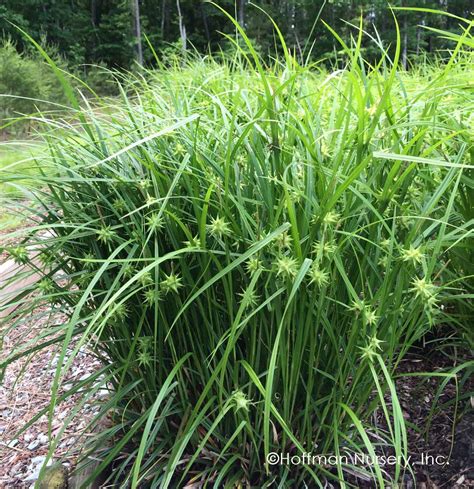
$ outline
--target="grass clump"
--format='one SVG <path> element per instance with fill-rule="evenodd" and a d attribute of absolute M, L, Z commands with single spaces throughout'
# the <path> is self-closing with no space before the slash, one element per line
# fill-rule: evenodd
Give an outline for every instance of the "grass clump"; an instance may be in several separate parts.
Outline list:
<path fill-rule="evenodd" d="M 49 411 L 52 418 L 61 380 L 82 344 L 90 344 L 104 361 L 104 370 L 75 389 L 84 389 L 84 403 L 102 386 L 110 386 L 110 400 L 102 405 L 96 421 L 109 414 L 113 424 L 98 435 L 89 450 L 102 456 L 97 472 L 109 470 L 109 482 L 136 487 L 182 487 L 195 481 L 210 487 L 253 486 L 322 487 L 326 478 L 343 480 L 355 472 L 374 479 L 380 488 L 401 478 L 408 449 L 405 424 L 391 376 L 409 348 L 442 323 L 467 331 L 470 306 L 466 262 L 472 219 L 469 208 L 473 150 L 469 114 L 473 104 L 472 91 L 457 75 L 472 68 L 472 56 L 458 45 L 450 62 L 426 76 L 398 72 L 399 48 L 392 60 L 385 54 L 377 66 L 368 66 L 361 58 L 357 41 L 353 47 L 342 46 L 349 60 L 346 68 L 329 75 L 310 66 L 299 66 L 288 51 L 285 60 L 265 67 L 248 43 L 249 60 L 216 63 L 208 58 L 129 80 L 115 106 L 81 111 L 80 124 L 69 124 L 67 140 L 49 131 L 46 140 L 51 170 L 37 181 L 33 193 L 35 226 L 29 229 L 24 245 L 41 244 L 31 268 L 42 274 L 42 300 L 52 300 L 54 308 L 68 314 L 68 321 L 42 332 L 40 344 L 56 340 L 62 347 Z M 339 455 L 346 452 L 373 455 L 389 449 L 402 460 L 390 473 L 380 467 L 289 465 L 270 465 L 265 458 L 271 453 Z M 385 430 L 373 424 L 371 416 L 378 409 L 386 419 Z M 27 344 L 5 362 L 32 350 Z M 51 439 L 51 455 L 60 438 Z M 64 359 L 69 346 L 74 352 Z"/>

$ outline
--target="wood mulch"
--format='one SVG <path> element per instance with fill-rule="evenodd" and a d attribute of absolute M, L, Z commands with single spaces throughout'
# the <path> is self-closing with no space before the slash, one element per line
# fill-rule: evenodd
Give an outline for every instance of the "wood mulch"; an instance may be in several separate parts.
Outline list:
<path fill-rule="evenodd" d="M 0 488 L 32 488 L 48 450 L 48 416 L 44 415 L 21 434 L 17 434 L 34 416 L 49 406 L 50 395 L 59 355 L 59 345 L 53 345 L 38 352 L 30 358 L 23 358 L 8 366 L 0 390 Z M 73 467 L 87 434 L 83 431 L 100 407 L 94 402 L 84 405 L 67 426 L 54 453 L 54 460 L 59 461 L 69 468 Z M 4 337 L 3 353 L 8 353 L 17 345 L 35 338 L 48 321 L 59 322 L 65 318 L 57 314 L 51 317 L 46 316 L 37 320 L 32 324 L 26 322 L 17 326 Z M 77 381 L 84 380 L 100 368 L 100 362 L 84 349 L 79 352 L 61 385 L 59 395 L 63 394 Z M 81 399 L 81 394 L 75 394 L 55 407 L 52 425 L 52 437 L 56 436 Z M 100 402 L 100 394 L 96 402 Z M 1 329 L 8 325 L 2 324 Z"/>
<path fill-rule="evenodd" d="M 397 393 L 407 428 L 409 454 L 413 475 L 407 470 L 403 478 L 403 482 L 399 489 L 463 489 L 474 488 L 474 405 L 473 400 L 474 384 L 472 376 L 462 388 L 451 379 L 437 397 L 440 384 L 446 377 L 419 375 L 430 372 L 446 373 L 458 365 L 469 360 L 468 352 L 464 352 L 464 357 L 447 356 L 448 349 L 433 349 L 427 346 L 413 349 L 400 364 L 398 370 L 400 375 L 396 381 Z M 374 421 L 379 428 L 387 433 L 388 429 L 383 411 L 379 410 L 374 414 Z M 353 477 L 350 482 L 356 487 L 363 489 L 370 489 L 378 486 L 359 478 Z M 384 470 L 393 475 L 394 466 L 385 466 Z M 391 400 L 386 398 L 387 405 L 391 410 Z M 382 455 L 394 455 L 392 450 Z M 403 376 L 408 373 L 414 376 Z"/>
<path fill-rule="evenodd" d="M 416 479 L 416 487 L 424 489 L 455 489 L 474 488 L 474 407 L 473 402 L 474 382 L 472 377 L 462 387 L 457 385 L 454 379 L 449 381 L 436 400 L 439 387 L 445 377 L 427 376 L 401 377 L 397 382 L 397 391 L 408 428 L 408 443 L 413 460 L 420 463 L 414 464 Z M 417 374 L 427 372 L 446 372 L 469 359 L 467 351 L 464 358 L 457 358 L 448 356 L 440 350 L 432 350 L 426 348 L 416 354 L 410 354 L 400 365 L 399 372 Z M 427 423 L 432 413 L 431 424 L 427 429 Z M 407 484 L 407 489 L 415 486 Z M 460 371 L 458 378 L 464 373 Z"/>
<path fill-rule="evenodd" d="M 28 357 L 24 357 L 9 365 L 6 369 L 3 381 L 0 385 L 0 488 L 17 489 L 33 487 L 48 451 L 49 441 L 49 423 L 48 416 L 44 415 L 20 434 L 18 433 L 36 415 L 49 406 L 50 396 L 59 356 L 60 345 L 51 345 Z M 0 353 L 0 362 L 19 346 L 34 340 L 43 329 L 64 322 L 66 318 L 63 314 L 51 310 L 48 305 L 36 309 L 29 320 L 19 321 L 15 324 L 15 318 L 0 317 L 0 337 L 3 343 Z M 53 461 L 61 463 L 68 468 L 72 468 L 87 436 L 85 429 L 99 409 L 100 399 L 108 395 L 102 389 L 91 402 L 84 405 L 67 425 L 53 456 Z M 61 384 L 58 394 L 62 395 L 78 381 L 84 380 L 100 368 L 100 361 L 85 348 L 81 348 Z M 55 407 L 51 429 L 51 438 L 59 434 L 81 399 L 81 394 L 73 394 Z M 8 253 L 0 248 L 0 284 L 8 277 L 14 277 L 14 265 L 9 259 Z M 8 285 L 9 292 L 28 285 L 23 279 Z M 0 244 L 4 246 L 15 244 L 13 239 L 5 240 L 5 232 L 0 232 Z M 69 349 L 65 355 L 69 356 L 73 350 Z"/>

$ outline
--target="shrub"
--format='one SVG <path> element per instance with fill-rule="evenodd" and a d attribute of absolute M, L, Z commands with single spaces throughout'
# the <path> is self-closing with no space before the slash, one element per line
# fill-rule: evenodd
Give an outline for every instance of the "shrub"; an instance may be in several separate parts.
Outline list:
<path fill-rule="evenodd" d="M 120 75 L 109 69 L 103 64 L 96 65 L 86 65 L 82 67 L 83 71 L 81 74 L 87 85 L 92 91 L 101 96 L 114 96 L 118 95 L 118 86 L 115 80 L 115 78 Z M 89 95 L 89 90 L 85 92 Z"/>
<path fill-rule="evenodd" d="M 56 104 L 60 104 L 66 101 L 61 85 L 51 69 L 38 54 L 19 54 L 13 44 L 7 40 L 3 40 L 0 46 L 0 130 L 12 132 L 24 130 L 29 120 L 24 120 L 21 116 L 28 116 L 40 110 L 51 110 L 57 108 Z M 60 62 L 59 58 L 55 56 L 56 61 Z"/>
<path fill-rule="evenodd" d="M 450 265 L 450 256 L 464 247 L 471 223 L 462 215 L 460 186 L 468 186 L 466 167 L 472 145 L 466 120 L 458 118 L 444 98 L 447 90 L 472 107 L 472 98 L 458 82 L 455 64 L 449 64 L 432 81 L 397 72 L 398 56 L 369 69 L 360 58 L 357 47 L 344 49 L 351 62 L 347 69 L 328 75 L 298 65 L 287 51 L 286 62 L 264 67 L 248 43 L 255 67 L 199 61 L 132 81 L 105 118 L 100 110 L 82 110 L 80 126 L 69 124 L 66 138 L 50 131 L 46 137 L 54 170 L 38 181 L 45 186 L 35 190 L 34 216 L 42 222 L 29 230 L 24 244 L 9 251 L 18 262 L 29 262 L 24 246 L 40 243 L 40 255 L 30 264 L 45 263 L 38 288 L 43 294 L 24 312 L 25 316 L 44 299 L 69 316 L 67 322 L 42 331 L 38 344 L 22 346 L 4 363 L 54 340 L 62 346 L 49 413 L 53 417 L 60 383 L 81 346 L 88 343 L 104 361 L 104 369 L 63 396 L 82 390 L 85 404 L 99 388 L 110 385 L 110 399 L 102 404 L 95 423 L 109 414 L 112 425 L 98 435 L 89 450 L 102 456 L 97 472 L 109 469 L 109 482 L 132 487 L 181 487 L 196 481 L 217 487 L 244 486 L 321 487 L 326 478 L 343 480 L 349 474 L 365 472 L 379 485 L 401 479 L 402 463 L 386 474 L 378 465 L 368 469 L 350 463 L 333 468 L 308 464 L 272 466 L 265 462 L 270 453 L 339 455 L 348 452 L 372 455 L 390 448 L 400 457 L 408 455 L 405 425 L 391 376 L 410 347 L 436 326 L 467 321 L 456 315 L 460 306 L 470 310 L 463 271 Z M 386 430 L 374 424 L 372 415 L 377 410 L 386 420 Z M 50 456 L 60 440 L 51 440 Z"/>

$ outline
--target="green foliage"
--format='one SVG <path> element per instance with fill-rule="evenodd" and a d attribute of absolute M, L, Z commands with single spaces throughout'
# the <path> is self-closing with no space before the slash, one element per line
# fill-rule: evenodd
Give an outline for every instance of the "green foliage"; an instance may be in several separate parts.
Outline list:
<path fill-rule="evenodd" d="M 40 291 L 13 321 L 12 328 L 45 301 L 68 318 L 64 323 L 44 328 L 33 343 L 20 346 L 1 366 L 46 344 L 58 342 L 60 354 L 48 413 L 52 422 L 58 401 L 81 391 L 78 409 L 101 388 L 110 391 L 93 424 L 108 416 L 113 426 L 100 432 L 87 448 L 102 458 L 96 473 L 110 468 L 109 483 L 125 487 L 184 487 L 198 480 L 210 487 L 305 487 L 323 487 L 325 479 L 343 479 L 362 472 L 380 487 L 402 481 L 402 463 L 389 475 L 379 467 L 266 465 L 268 453 L 335 455 L 347 452 L 373 455 L 391 447 L 400 458 L 408 454 L 405 425 L 392 377 L 408 349 L 441 325 L 450 325 L 462 334 L 467 332 L 472 309 L 468 264 L 462 259 L 472 252 L 472 221 L 464 195 L 472 192 L 472 54 L 462 54 L 460 43 L 448 65 L 429 69 L 427 74 L 398 72 L 401 49 L 399 38 L 394 57 L 369 69 L 360 54 L 360 42 L 342 48 L 349 62 L 343 70 L 331 74 L 298 64 L 281 43 L 286 59 L 267 66 L 244 35 L 246 50 L 240 60 L 196 60 L 127 80 L 115 105 L 97 100 L 97 107 L 80 110 L 82 124 L 64 122 L 61 134 L 52 120 L 45 136 L 51 170 L 24 189 L 34 201 L 27 213 L 33 222 L 21 244 L 10 250 L 11 256 L 42 275 L 37 287 Z M 60 395 L 60 386 L 73 360 L 85 343 L 105 362 L 103 370 Z M 374 422 L 376 409 L 386 419 L 386 430 Z M 24 303 L 25 289 L 11 303 Z M 27 246 L 40 251 L 33 258 L 28 257 Z M 50 457 L 61 437 L 51 440 Z"/>
<path fill-rule="evenodd" d="M 105 64 L 100 64 L 98 65 L 86 65 L 82 66 L 82 70 L 78 74 L 79 79 L 82 79 L 91 90 L 97 94 L 103 96 L 113 96 L 118 94 L 118 87 L 115 78 L 120 77 L 118 73 L 112 71 L 105 66 Z"/>
<path fill-rule="evenodd" d="M 134 66 L 134 36 L 132 32 L 132 0 L 54 0 L 3 0 L 0 10 L 0 30 L 15 41 L 21 52 L 29 44 L 9 21 L 20 27 L 37 40 L 46 35 L 46 41 L 57 46 L 62 56 L 67 57 L 70 66 L 75 68 L 79 65 L 103 63 L 112 68 L 128 68 Z M 393 48 L 397 42 L 390 7 L 423 7 L 443 10 L 467 19 L 472 13 L 472 2 L 468 0 L 443 1 L 439 0 L 395 0 L 391 2 L 384 0 L 299 0 L 277 1 L 264 0 L 255 3 L 271 16 L 281 28 L 289 48 L 303 59 L 311 52 L 311 58 L 319 60 L 324 57 L 334 61 L 340 48 L 335 39 L 326 35 L 321 22 L 315 24 L 316 20 L 328 22 L 347 43 L 354 33 L 353 25 L 359 25 L 360 17 L 367 34 L 384 39 L 385 48 Z M 233 35 L 236 29 L 228 23 L 223 12 L 206 0 L 179 0 L 180 7 L 190 49 L 203 53 L 218 51 L 225 46 L 221 33 Z M 407 57 L 416 56 L 425 51 L 434 54 L 448 47 L 446 40 L 423 28 L 429 22 L 431 26 L 451 32 L 457 32 L 458 22 L 455 17 L 439 16 L 430 18 L 426 11 L 396 11 L 401 28 L 402 48 Z M 180 39 L 178 11 L 176 0 L 139 0 L 141 31 L 147 35 L 162 61 L 166 62 L 167 47 Z M 274 56 L 280 45 L 275 42 L 275 33 L 263 12 L 246 0 L 216 0 L 215 4 L 227 12 L 238 17 L 244 26 L 248 35 L 262 48 L 262 52 Z M 361 49 L 367 61 L 373 61 L 379 57 L 380 51 L 370 37 L 365 37 Z M 142 38 L 146 63 L 155 63 L 153 54 Z"/>
<path fill-rule="evenodd" d="M 4 41 L 0 46 L 0 130 L 13 131 L 24 128 L 22 124 L 11 127 L 11 122 L 16 120 L 21 115 L 29 115 L 40 110 L 53 109 L 65 101 L 64 93 L 59 82 L 49 67 L 39 55 L 20 55 L 11 41 Z M 49 103 L 54 101 L 55 104 Z"/>

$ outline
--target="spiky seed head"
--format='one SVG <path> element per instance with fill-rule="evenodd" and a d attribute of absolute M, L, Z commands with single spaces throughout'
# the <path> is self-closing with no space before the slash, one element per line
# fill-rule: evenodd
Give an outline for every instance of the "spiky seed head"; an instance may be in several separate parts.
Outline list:
<path fill-rule="evenodd" d="M 409 216 L 403 215 L 400 219 L 401 226 L 406 229 L 410 229 L 409 228 L 412 223 L 412 219 Z"/>
<path fill-rule="evenodd" d="M 127 262 L 124 266 L 123 270 L 123 274 L 125 278 L 129 279 L 130 278 L 134 275 L 135 271 L 135 269 L 132 264 L 128 263 Z"/>
<path fill-rule="evenodd" d="M 244 167 L 247 160 L 247 158 L 245 154 L 241 153 L 237 155 L 236 160 L 237 163 L 239 167 Z"/>
<path fill-rule="evenodd" d="M 159 215 L 159 213 L 152 213 L 147 219 L 147 225 L 151 231 L 156 232 L 163 228 L 164 224 L 164 220 L 163 220 L 162 216 Z"/>
<path fill-rule="evenodd" d="M 116 233 L 112 230 L 111 226 L 102 226 L 97 232 L 98 240 L 104 243 L 105 244 L 109 243 L 116 237 Z"/>
<path fill-rule="evenodd" d="M 362 300 L 354 300 L 353 302 L 352 300 L 351 307 L 348 309 L 355 312 L 358 314 L 365 310 L 366 306 L 364 301 Z"/>
<path fill-rule="evenodd" d="M 123 200 L 118 198 L 114 200 L 112 204 L 113 208 L 118 212 L 123 212 L 125 209 L 125 204 Z"/>
<path fill-rule="evenodd" d="M 293 188 L 289 190 L 289 195 L 291 199 L 291 201 L 295 204 L 300 203 L 304 195 L 302 191 L 297 188 Z"/>
<path fill-rule="evenodd" d="M 153 284 L 154 282 L 154 280 L 151 273 L 149 272 L 145 272 L 144 274 L 139 277 L 139 281 L 142 287 L 147 287 Z"/>
<path fill-rule="evenodd" d="M 211 219 L 211 224 L 207 225 L 207 227 L 211 235 L 216 238 L 221 238 L 230 234 L 230 229 L 229 225 L 225 219 L 218 216 Z"/>
<path fill-rule="evenodd" d="M 319 241 L 315 241 L 315 242 L 312 249 L 313 253 L 319 256 L 329 256 L 333 255 L 336 251 L 337 247 L 334 241 L 329 241 L 323 242 Z"/>
<path fill-rule="evenodd" d="M 319 268 L 317 264 L 313 265 L 310 271 L 310 279 L 311 277 L 310 283 L 315 283 L 318 288 L 325 286 L 329 283 L 329 274 L 325 271 Z"/>
<path fill-rule="evenodd" d="M 420 263 L 424 257 L 424 255 L 422 252 L 420 247 L 416 248 L 412 245 L 410 245 L 409 249 L 403 249 L 401 255 L 402 260 L 406 262 L 412 262 L 413 264 Z"/>
<path fill-rule="evenodd" d="M 85 289 L 89 285 L 91 281 L 91 277 L 89 274 L 85 273 L 82 273 L 75 281 L 75 282 L 80 289 Z"/>
<path fill-rule="evenodd" d="M 248 399 L 244 392 L 240 391 L 233 392 L 232 396 L 231 401 L 233 405 L 236 412 L 240 410 L 244 410 L 244 411 L 248 412 L 251 404 L 251 400 Z"/>
<path fill-rule="evenodd" d="M 426 302 L 429 309 L 432 314 L 434 311 L 438 306 L 438 296 L 435 294 L 428 298 Z"/>
<path fill-rule="evenodd" d="M 92 165 L 94 166 L 88 166 L 90 167 L 86 168 L 86 174 L 88 173 L 93 177 L 97 176 L 99 173 L 99 169 L 97 165 Z"/>
<path fill-rule="evenodd" d="M 358 348 L 362 351 L 361 358 L 363 360 L 365 359 L 372 363 L 374 358 L 375 358 L 376 354 L 375 348 L 370 344 L 369 344 L 364 347 L 360 347 Z"/>
<path fill-rule="evenodd" d="M 370 337 L 369 340 L 369 344 L 375 351 L 378 350 L 382 350 L 382 348 L 381 344 L 385 342 L 379 339 L 374 335 L 375 336 Z"/>
<path fill-rule="evenodd" d="M 138 229 L 134 229 L 131 233 L 131 235 L 130 235 L 134 242 L 140 243 L 142 239 L 142 236 L 139 230 Z"/>
<path fill-rule="evenodd" d="M 186 149 L 184 145 L 179 142 L 177 142 L 174 149 L 177 156 L 182 156 L 186 153 Z"/>
<path fill-rule="evenodd" d="M 326 214 L 323 218 L 323 220 L 322 220 L 324 224 L 329 226 L 338 224 L 340 219 L 340 214 L 334 211 L 330 211 L 326 213 Z"/>
<path fill-rule="evenodd" d="M 276 264 L 277 277 L 293 278 L 297 272 L 297 267 L 298 263 L 296 259 L 286 256 L 284 256 L 277 259 Z"/>
<path fill-rule="evenodd" d="M 216 187 L 216 188 L 221 189 L 223 188 L 223 181 L 221 177 L 212 170 L 208 168 L 204 171 L 206 181 L 207 181 Z"/>
<path fill-rule="evenodd" d="M 327 256 L 331 256 L 332 255 L 336 252 L 337 248 L 337 246 L 334 242 L 330 241 L 332 242 L 325 242 L 323 248 L 323 254 Z"/>
<path fill-rule="evenodd" d="M 300 180 L 300 182 L 302 182 L 304 178 L 305 174 L 305 168 L 303 164 L 300 164 L 296 163 L 295 174 L 296 178 Z"/>
<path fill-rule="evenodd" d="M 211 105 L 211 104 L 210 100 L 206 99 L 202 99 L 198 104 L 199 107 L 205 110 L 206 109 L 208 109 Z"/>
<path fill-rule="evenodd" d="M 147 195 L 146 202 L 146 206 L 149 207 L 150 207 L 158 203 L 158 199 L 156 197 L 150 196 L 148 193 Z"/>
<path fill-rule="evenodd" d="M 421 192 L 419 188 L 413 185 L 412 185 L 409 187 L 407 192 L 411 200 L 416 201 L 414 200 L 419 200 L 421 196 Z"/>
<path fill-rule="evenodd" d="M 325 140 L 322 140 L 320 143 L 320 148 L 322 155 L 326 157 L 330 156 L 331 153 L 330 148 L 328 144 Z"/>
<path fill-rule="evenodd" d="M 286 231 L 276 236 L 275 240 L 279 248 L 282 249 L 284 248 L 289 249 L 291 246 L 292 238 Z"/>
<path fill-rule="evenodd" d="M 23 246 L 16 246 L 18 247 L 11 248 L 9 251 L 10 255 L 13 259 L 15 263 L 19 264 L 26 264 L 28 261 L 28 253 L 27 249 Z"/>
<path fill-rule="evenodd" d="M 92 270 L 95 268 L 96 264 L 94 263 L 95 257 L 93 254 L 94 253 L 87 252 L 89 253 L 85 253 L 83 257 L 84 263 L 84 268 L 88 270 Z"/>
<path fill-rule="evenodd" d="M 365 108 L 365 109 L 367 113 L 370 117 L 374 115 L 376 113 L 377 109 L 377 105 L 375 104 L 368 107 Z"/>
<path fill-rule="evenodd" d="M 121 303 L 116 306 L 113 303 L 111 307 L 113 311 L 111 316 L 112 320 L 117 321 L 123 321 L 128 315 L 128 311 L 127 307 L 125 303 Z"/>
<path fill-rule="evenodd" d="M 196 249 L 200 249 L 200 240 L 198 235 L 197 235 L 188 240 L 189 241 L 184 241 L 183 243 L 187 248 Z"/>
<path fill-rule="evenodd" d="M 38 282 L 38 289 L 44 294 L 48 294 L 52 293 L 55 289 L 54 284 L 50 278 L 45 278 Z"/>
<path fill-rule="evenodd" d="M 237 294 L 242 298 L 242 301 L 245 300 L 247 301 L 246 308 L 249 308 L 258 304 L 259 297 L 255 291 L 255 290 L 250 291 L 246 290 L 241 291 L 243 292 Z"/>
<path fill-rule="evenodd" d="M 138 354 L 137 358 L 139 366 L 145 366 L 147 367 L 151 365 L 152 359 L 150 352 L 148 350 L 144 351 L 140 351 Z"/>
<path fill-rule="evenodd" d="M 138 354 L 137 359 L 140 366 L 148 366 L 151 364 L 152 358 L 150 351 L 151 351 L 153 343 L 153 337 L 149 336 L 144 336 L 139 338 L 138 339 Z"/>
<path fill-rule="evenodd" d="M 364 311 L 364 317 L 366 324 L 371 325 L 371 326 L 376 324 L 379 318 L 375 313 L 369 306 L 365 306 Z"/>
<path fill-rule="evenodd" d="M 380 245 L 384 248 L 388 248 L 390 247 L 390 243 L 391 243 L 390 239 L 387 238 L 387 239 L 382 240 L 380 243 Z"/>
<path fill-rule="evenodd" d="M 383 341 L 378 339 L 375 335 L 371 337 L 370 336 L 368 344 L 364 347 L 359 347 L 360 350 L 362 350 L 361 359 L 366 359 L 370 362 L 372 362 L 377 354 L 377 350 L 382 350 L 381 343 L 382 345 Z"/>
<path fill-rule="evenodd" d="M 154 305 L 156 300 L 159 299 L 159 292 L 154 289 L 147 289 L 144 294 L 144 300 L 147 307 L 150 307 Z"/>
<path fill-rule="evenodd" d="M 268 181 L 275 184 L 280 184 L 282 183 L 280 179 L 279 179 L 277 175 L 271 175 L 267 177 Z"/>
<path fill-rule="evenodd" d="M 165 275 L 165 279 L 161 281 L 160 285 L 165 294 L 169 294 L 167 293 L 172 292 L 178 293 L 178 289 L 183 286 L 181 277 L 178 275 L 174 273 L 170 273 L 169 275 Z"/>
<path fill-rule="evenodd" d="M 256 257 L 252 257 L 247 261 L 246 266 L 247 271 L 252 275 L 262 268 L 262 262 Z"/>
<path fill-rule="evenodd" d="M 142 336 L 138 338 L 139 350 L 144 351 L 151 349 L 150 348 L 153 344 L 153 336 Z"/>
<path fill-rule="evenodd" d="M 138 182 L 138 186 L 143 190 L 147 190 L 150 186 L 151 188 L 152 182 L 148 179 L 143 179 Z"/>
<path fill-rule="evenodd" d="M 410 290 L 415 293 L 416 297 L 420 297 L 422 300 L 426 301 L 434 297 L 436 294 L 437 287 L 433 285 L 431 281 L 427 280 L 425 276 L 422 278 L 416 278 L 411 282 L 413 286 Z"/>

